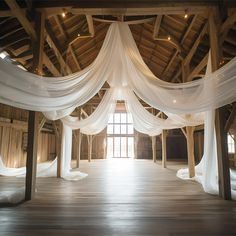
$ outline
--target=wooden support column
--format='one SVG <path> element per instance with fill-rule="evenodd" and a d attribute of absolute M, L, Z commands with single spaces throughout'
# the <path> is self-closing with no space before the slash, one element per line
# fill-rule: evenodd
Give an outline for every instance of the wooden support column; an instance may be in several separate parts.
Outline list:
<path fill-rule="evenodd" d="M 187 126 L 186 129 L 187 148 L 188 157 L 188 161 L 189 177 L 191 178 L 195 176 L 195 166 L 194 149 L 194 131 L 195 127 L 189 126 Z"/>
<path fill-rule="evenodd" d="M 77 158 L 76 167 L 79 168 L 80 161 L 81 151 L 82 136 L 83 134 L 79 131 L 81 130 L 78 130 L 77 137 Z"/>
<path fill-rule="evenodd" d="M 134 155 L 135 153 L 134 159 L 137 159 L 138 155 L 138 149 L 139 137 L 139 133 L 137 132 L 135 132 L 134 145 Z"/>
<path fill-rule="evenodd" d="M 215 119 L 216 133 L 217 152 L 218 162 L 218 169 L 219 189 L 219 194 L 223 199 L 227 200 L 231 200 L 231 185 L 230 180 L 229 161 L 228 152 L 227 137 L 227 133 L 224 129 L 224 125 L 226 122 L 225 112 L 225 108 L 223 107 L 216 110 L 216 121 Z"/>
<path fill-rule="evenodd" d="M 38 112 L 33 111 L 29 111 L 28 126 L 28 137 L 27 152 L 26 169 L 25 192 L 25 200 L 30 200 L 34 197 L 35 191 L 36 180 L 37 164 L 37 153 L 38 137 L 39 129 Z M 35 20 L 35 27 L 37 30 L 35 34 L 30 34 L 33 40 L 33 66 L 32 71 L 40 75 L 42 72 L 42 56 L 44 41 L 44 26 L 45 18 L 40 14 L 42 13 L 37 13 Z M 6 2 L 9 4 L 11 8 L 17 9 L 18 7 L 15 1 L 8 0 L 10 1 Z M 19 10 L 18 12 L 20 19 L 24 20 Z M 36 31 L 32 29 L 31 33 Z"/>
<path fill-rule="evenodd" d="M 166 144 L 167 130 L 162 130 L 162 167 L 165 168 L 167 167 L 166 163 L 167 159 L 167 155 Z"/>
<path fill-rule="evenodd" d="M 34 197 L 35 191 L 36 180 L 37 160 L 37 153 L 38 133 L 38 113 L 33 111 L 29 111 L 28 128 L 28 138 L 27 151 L 26 170 L 25 191 L 25 200 L 30 200 Z"/>
<path fill-rule="evenodd" d="M 227 120 L 226 120 L 224 107 L 223 107 L 216 110 L 215 118 L 216 138 L 217 147 L 218 167 L 219 190 L 219 196 L 226 200 L 231 200 L 231 186 L 230 179 L 229 162 L 227 146 L 227 133 L 224 129 L 225 124 Z M 212 71 L 218 70 L 220 58 L 219 37 L 219 32 L 217 22 L 220 18 L 217 11 L 214 7 L 209 13 L 209 31 L 210 41 L 211 53 L 212 67 Z"/>
<path fill-rule="evenodd" d="M 53 126 L 55 131 L 56 137 L 56 147 L 57 163 L 57 178 L 60 178 L 61 176 L 61 153 L 62 137 L 62 125 L 61 121 L 57 127 L 55 120 L 54 122 L 53 120 Z"/>
<path fill-rule="evenodd" d="M 152 148 L 153 160 L 156 164 L 157 159 L 156 152 L 157 151 L 156 144 L 156 136 L 153 136 L 151 137 L 152 141 Z"/>
<path fill-rule="evenodd" d="M 91 135 L 87 135 L 88 143 L 88 161 L 91 162 L 92 158 L 92 146 L 93 136 Z"/>

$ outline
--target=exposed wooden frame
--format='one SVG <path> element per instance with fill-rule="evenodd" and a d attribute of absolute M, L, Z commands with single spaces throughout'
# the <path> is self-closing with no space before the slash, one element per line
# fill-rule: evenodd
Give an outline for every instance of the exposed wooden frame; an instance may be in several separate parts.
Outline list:
<path fill-rule="evenodd" d="M 157 15 L 156 18 L 154 26 L 153 35 L 153 39 L 159 38 L 158 37 L 160 28 L 163 16 L 164 15 Z"/>
<path fill-rule="evenodd" d="M 40 13 L 38 12 L 36 13 L 35 22 L 35 28 L 39 29 L 36 32 L 36 39 L 35 37 L 33 44 L 34 42 L 33 48 L 34 46 L 34 53 L 33 57 L 34 57 L 33 63 L 32 70 L 33 71 L 38 74 L 41 75 L 43 74 L 43 52 L 44 48 L 45 32 L 45 17 L 44 13 Z"/>
<path fill-rule="evenodd" d="M 165 168 L 167 167 L 167 162 L 166 164 L 167 160 L 167 155 L 166 144 L 167 130 L 162 130 L 162 167 Z"/>
<path fill-rule="evenodd" d="M 186 57 L 183 62 L 185 64 L 183 65 L 189 64 L 193 56 L 197 49 L 197 48 L 201 41 L 203 37 L 206 33 L 207 32 L 208 22 L 206 22 L 203 27 L 197 38 L 194 43 L 190 51 Z"/>
<path fill-rule="evenodd" d="M 194 131 L 195 127 L 191 126 L 187 126 L 186 129 L 187 146 L 188 160 L 189 177 L 190 178 L 194 177 L 195 175 L 195 165 L 194 148 Z"/>
<path fill-rule="evenodd" d="M 201 61 L 191 72 L 187 77 L 186 81 L 191 81 L 195 76 L 199 75 L 199 74 L 207 64 L 209 55 L 209 53 L 207 53 L 203 59 Z"/>
<path fill-rule="evenodd" d="M 19 21 L 24 28 L 28 35 L 30 35 L 33 40 L 36 40 L 37 38 L 36 32 L 33 28 L 31 24 L 27 18 L 26 19 L 25 14 L 19 6 L 15 0 L 5 0 L 5 1 L 7 4 L 9 6 L 11 15 L 14 15 Z"/>
<path fill-rule="evenodd" d="M 67 10 L 71 12 L 74 14 L 79 14 L 84 15 L 82 14 L 93 15 L 123 15 L 127 16 L 138 15 L 184 15 L 187 8 L 189 14 L 203 14 L 207 12 L 207 6 L 193 6 L 186 5 L 182 6 L 174 6 L 166 7 L 168 6 L 162 7 L 164 6 L 156 7 L 150 7 L 144 8 L 146 7 L 140 8 L 72 8 Z M 53 9 L 50 13 L 50 9 L 47 9 L 49 14 L 51 13 L 52 15 L 53 11 Z"/>
<path fill-rule="evenodd" d="M 11 15 L 15 16 L 21 24 L 27 33 L 28 34 L 29 34 L 31 38 L 35 41 L 37 40 L 37 35 L 35 30 L 32 25 L 26 17 L 25 15 L 25 11 L 22 10 L 19 6 L 15 0 L 5 0 L 11 10 Z M 57 69 L 45 53 L 43 51 L 43 64 L 51 71 L 53 75 L 57 76 L 61 75 L 60 74 Z"/>
<path fill-rule="evenodd" d="M 156 136 L 152 136 L 151 138 L 152 144 L 152 150 L 153 158 L 153 162 L 156 163 L 157 159 L 156 150 L 157 152 L 156 141 Z"/>
<path fill-rule="evenodd" d="M 230 179 L 229 162 L 227 148 L 227 132 L 225 132 L 224 128 L 226 121 L 224 107 L 223 107 L 216 110 L 215 114 L 216 118 L 215 121 L 216 133 L 217 153 L 218 167 L 219 189 L 219 195 L 226 200 L 231 200 L 231 186 Z M 217 10 L 213 8 L 209 13 L 209 31 L 211 51 L 212 70 L 213 72 L 218 69 L 220 59 L 220 55 L 219 38 L 217 27 L 217 20 L 219 20 L 219 15 Z"/>
<path fill-rule="evenodd" d="M 225 131 L 228 132 L 230 128 L 230 127 L 234 121 L 236 114 L 236 103 L 234 103 L 233 108 L 230 114 L 229 118 L 228 118 L 224 128 Z"/>
<path fill-rule="evenodd" d="M 25 201 L 30 200 L 34 197 L 35 191 L 36 181 L 37 161 L 37 153 L 38 133 L 38 112 L 30 111 L 29 110 L 28 130 L 27 154 L 26 165 L 26 169 L 25 190 Z"/>
<path fill-rule="evenodd" d="M 222 44 L 226 37 L 228 33 L 228 32 L 233 25 L 235 24 L 236 20 L 236 12 L 234 13 L 228 17 L 222 25 L 220 29 L 220 43 Z"/>

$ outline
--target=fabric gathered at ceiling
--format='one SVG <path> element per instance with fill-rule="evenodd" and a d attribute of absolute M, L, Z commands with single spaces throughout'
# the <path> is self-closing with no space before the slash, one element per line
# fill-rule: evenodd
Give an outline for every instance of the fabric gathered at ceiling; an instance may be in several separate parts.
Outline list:
<path fill-rule="evenodd" d="M 162 129 L 169 129 L 178 128 L 186 126 L 194 126 L 204 122 L 204 112 L 208 112 L 227 104 L 236 101 L 236 58 L 233 59 L 223 67 L 213 73 L 208 69 L 206 76 L 201 79 L 191 82 L 180 84 L 171 83 L 160 80 L 153 74 L 144 62 L 135 43 L 128 25 L 124 22 L 111 24 L 107 33 L 102 47 L 97 57 L 93 63 L 82 71 L 67 76 L 54 78 L 38 76 L 20 69 L 0 59 L 0 102 L 9 105 L 25 109 L 43 112 L 46 117 L 53 120 L 62 119 L 63 125 L 62 160 L 62 177 L 69 179 L 77 179 L 76 173 L 71 174 L 70 168 L 72 137 L 72 129 L 80 129 L 82 133 L 89 134 L 96 134 L 103 130 L 107 124 L 109 116 L 115 109 L 116 100 L 124 100 L 128 111 L 132 114 L 134 122 L 134 127 L 139 131 L 153 136 L 161 133 Z M 75 108 L 82 105 L 96 95 L 106 81 L 110 84 L 110 89 L 106 93 L 98 107 L 90 116 L 83 120 L 79 120 L 75 117 L 69 116 Z M 157 117 L 145 110 L 139 101 L 138 97 L 148 104 L 166 114 L 168 118 L 164 119 Z M 205 150 L 205 158 L 208 159 L 213 154 Z M 212 121 L 207 123 L 206 129 L 214 127 Z M 205 136 L 205 140 L 212 137 L 209 134 L 209 137 Z M 217 173 L 213 172 L 214 177 L 217 178 Z M 207 65 L 211 64 L 210 57 Z M 206 168 L 202 168 L 203 173 Z"/>

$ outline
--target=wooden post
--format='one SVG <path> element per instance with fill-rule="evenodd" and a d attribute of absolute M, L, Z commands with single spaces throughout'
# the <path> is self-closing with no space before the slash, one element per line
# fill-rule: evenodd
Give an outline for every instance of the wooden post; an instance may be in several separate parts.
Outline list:
<path fill-rule="evenodd" d="M 37 166 L 37 152 L 38 138 L 39 128 L 38 113 L 34 111 L 29 111 L 28 126 L 28 139 L 27 152 L 26 169 L 25 192 L 25 200 L 31 200 L 35 193 L 36 178 Z M 36 37 L 32 37 L 33 41 L 33 64 L 32 71 L 38 74 L 42 74 L 42 59 L 44 43 L 44 31 L 45 17 L 41 13 L 37 12 L 35 19 L 35 26 L 37 29 Z"/>
<path fill-rule="evenodd" d="M 92 146 L 93 136 L 91 135 L 87 135 L 88 141 L 88 161 L 91 162 L 92 158 Z"/>
<path fill-rule="evenodd" d="M 77 137 L 77 158 L 76 167 L 79 168 L 80 159 L 81 153 L 81 148 L 82 136 L 83 134 L 79 131 L 81 130 L 78 130 Z"/>
<path fill-rule="evenodd" d="M 33 197 L 35 193 L 36 178 L 37 164 L 37 153 L 38 133 L 38 113 L 33 111 L 29 111 L 28 128 L 28 138 L 27 151 L 26 170 L 25 191 L 25 200 L 31 200 Z"/>
<path fill-rule="evenodd" d="M 152 137 L 152 150 L 153 156 L 153 160 L 156 164 L 157 159 L 156 154 L 156 136 L 152 136 L 151 139 Z"/>
<path fill-rule="evenodd" d="M 226 121 L 225 112 L 223 107 L 216 110 L 215 119 L 216 135 L 218 166 L 219 191 L 219 195 L 226 200 L 231 200 L 231 185 L 230 180 L 229 161 L 227 147 L 227 132 L 225 132 L 224 128 Z M 219 65 L 220 58 L 219 37 L 219 32 L 216 22 L 221 18 L 214 7 L 209 13 L 209 28 L 210 44 L 211 50 L 212 70 L 213 72 L 218 69 Z"/>
<path fill-rule="evenodd" d="M 60 124 L 58 130 L 56 126 L 57 131 L 56 138 L 56 144 L 57 160 L 57 178 L 61 178 L 61 150 L 62 146 L 61 148 L 62 142 L 62 124 L 60 121 Z"/>
<path fill-rule="evenodd" d="M 167 158 L 166 142 L 167 130 L 162 130 L 162 167 L 165 168 L 168 166 L 166 164 Z"/>
<path fill-rule="evenodd" d="M 231 200 L 231 187 L 230 178 L 229 163 L 228 150 L 227 137 L 227 133 L 224 129 L 225 124 L 226 122 L 225 111 L 225 107 L 216 110 L 216 118 L 215 122 L 216 132 L 217 154 L 218 158 L 218 169 L 219 189 L 219 194 L 223 199 L 227 200 Z"/>
<path fill-rule="evenodd" d="M 139 133 L 137 132 L 135 132 L 134 145 L 134 156 L 135 154 L 134 159 L 137 159 L 138 155 L 138 147 L 139 137 Z"/>
<path fill-rule="evenodd" d="M 186 129 L 187 146 L 188 160 L 189 177 L 191 178 L 195 176 L 195 166 L 194 149 L 194 131 L 195 127 L 187 126 Z"/>

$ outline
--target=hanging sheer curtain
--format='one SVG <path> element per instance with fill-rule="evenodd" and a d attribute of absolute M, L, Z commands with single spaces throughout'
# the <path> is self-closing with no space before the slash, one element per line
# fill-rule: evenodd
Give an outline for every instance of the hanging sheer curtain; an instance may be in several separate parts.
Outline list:
<path fill-rule="evenodd" d="M 227 104 L 236 101 L 236 58 L 233 59 L 223 67 L 213 73 L 209 72 L 205 77 L 199 80 L 182 84 L 169 83 L 159 79 L 152 73 L 144 62 L 138 50 L 128 25 L 124 23 L 112 23 L 107 33 L 102 47 L 95 61 L 88 67 L 77 73 L 63 77 L 54 78 L 42 77 L 23 71 L 12 65 L 0 60 L 0 102 L 6 104 L 26 109 L 44 112 L 45 116 L 51 119 L 57 119 L 61 118 L 63 122 L 63 153 L 62 157 L 63 176 L 70 179 L 77 179 L 70 172 L 72 129 L 80 128 L 83 133 L 90 134 L 94 134 L 100 131 L 106 126 L 108 119 L 108 114 L 114 111 L 115 103 L 116 100 L 125 100 L 127 108 L 133 115 L 135 128 L 141 132 L 151 135 L 156 135 L 160 133 L 162 129 L 169 129 L 182 127 L 188 125 L 194 125 L 202 123 L 204 119 L 202 112 L 210 111 Z M 90 117 L 80 121 L 76 118 L 69 116 L 75 107 L 79 106 L 85 103 L 97 93 L 105 82 L 106 80 L 112 88 L 107 93 L 98 107 Z M 169 117 L 165 120 L 154 116 L 146 111 L 141 105 L 137 97 L 141 98 L 143 101 L 165 113 Z M 208 135 L 204 139 L 212 143 L 213 121 L 213 115 L 209 116 L 205 124 Z M 205 149 L 205 154 L 206 163 L 211 163 L 210 158 L 214 156 Z M 205 176 L 207 173 L 203 171 L 202 177 L 205 182 L 205 186 L 209 186 Z M 205 169 L 211 165 L 203 164 Z M 215 178 L 215 173 L 211 172 L 212 176 Z M 209 187 L 204 187 L 206 191 Z"/>
<path fill-rule="evenodd" d="M 202 158 L 199 164 L 195 168 L 195 177 L 191 178 L 202 184 L 204 191 L 211 194 L 217 195 L 219 194 L 218 175 L 217 151 L 216 141 L 215 124 L 215 110 L 205 111 L 204 135 L 204 153 Z M 236 200 L 236 170 L 230 170 L 231 184 L 231 191 L 232 199 Z M 184 169 L 180 169 L 177 173 L 177 177 L 184 179 L 189 179 L 189 172 L 188 168 Z M 212 70 L 211 64 L 211 60 L 208 60 L 206 75 L 210 74 Z"/>
<path fill-rule="evenodd" d="M 215 72 L 209 74 L 202 79 L 196 81 L 180 84 L 169 83 L 159 79 L 152 73 L 144 62 L 138 50 L 128 25 L 124 22 L 111 24 L 106 36 L 102 47 L 97 57 L 93 63 L 82 71 L 64 77 L 52 78 L 38 76 L 25 71 L 0 59 L 0 102 L 9 105 L 25 109 L 45 112 L 46 116 L 51 119 L 57 119 L 62 118 L 70 114 L 74 108 L 85 103 L 99 91 L 106 80 L 112 87 L 120 87 L 127 86 L 137 94 L 142 100 L 161 111 L 176 114 L 191 114 L 214 109 L 232 102 L 236 100 L 236 57 L 224 66 Z"/>

